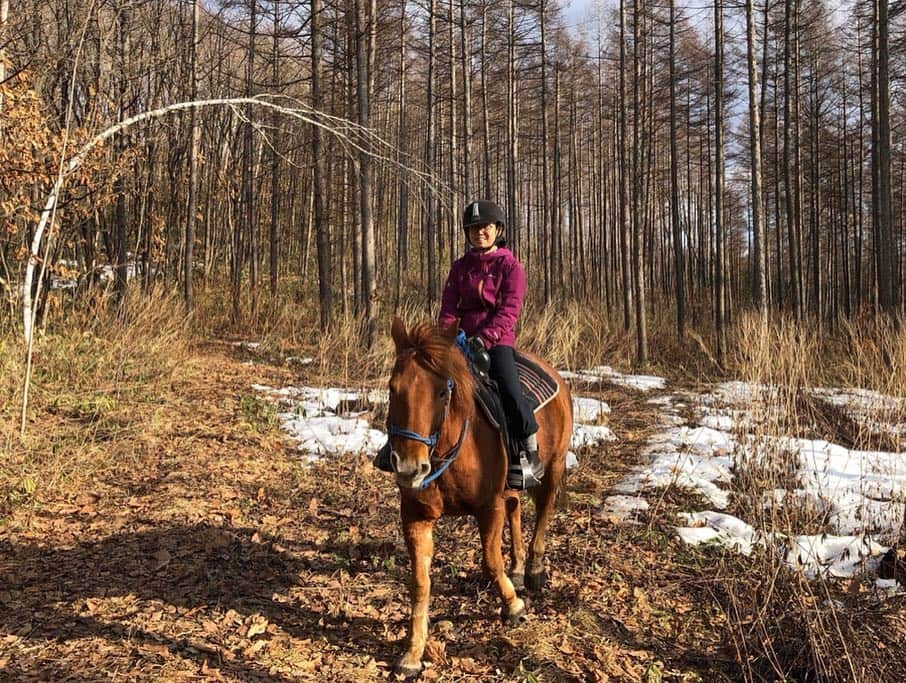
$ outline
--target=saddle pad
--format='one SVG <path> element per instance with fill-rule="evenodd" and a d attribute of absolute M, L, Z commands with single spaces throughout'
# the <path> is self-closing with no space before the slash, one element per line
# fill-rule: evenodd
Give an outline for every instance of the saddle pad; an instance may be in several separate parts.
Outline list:
<path fill-rule="evenodd" d="M 536 413 L 554 398 L 559 391 L 559 387 L 555 380 L 534 362 L 517 351 L 515 353 L 517 369 L 524 396 Z M 506 422 L 503 408 L 496 385 L 493 381 L 484 382 L 476 375 L 477 382 L 476 397 L 478 404 L 493 426 L 506 433 Z"/>
<path fill-rule="evenodd" d="M 533 361 L 519 352 L 515 350 L 515 358 L 521 386 L 524 394 L 533 406 L 533 412 L 537 412 L 555 397 L 559 390 L 558 383 Z"/>

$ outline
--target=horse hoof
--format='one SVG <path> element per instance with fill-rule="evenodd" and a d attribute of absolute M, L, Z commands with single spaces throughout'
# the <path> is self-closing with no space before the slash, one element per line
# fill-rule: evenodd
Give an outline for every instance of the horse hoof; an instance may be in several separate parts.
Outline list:
<path fill-rule="evenodd" d="M 407 679 L 417 678 L 422 670 L 422 666 L 420 662 L 414 665 L 410 665 L 400 662 L 395 666 L 394 672 L 396 675 L 400 675 Z"/>
<path fill-rule="evenodd" d="M 524 590 L 525 586 L 525 578 L 523 572 L 518 574 L 512 574 L 510 578 L 512 584 L 514 588 L 517 592 Z"/>
<path fill-rule="evenodd" d="M 523 606 L 520 610 L 514 613 L 505 614 L 504 621 L 508 627 L 516 627 L 524 623 L 527 619 L 527 612 Z"/>
<path fill-rule="evenodd" d="M 543 589 L 547 583 L 548 577 L 546 570 L 542 570 L 536 573 L 530 573 L 525 578 L 525 583 L 530 590 L 537 591 Z"/>

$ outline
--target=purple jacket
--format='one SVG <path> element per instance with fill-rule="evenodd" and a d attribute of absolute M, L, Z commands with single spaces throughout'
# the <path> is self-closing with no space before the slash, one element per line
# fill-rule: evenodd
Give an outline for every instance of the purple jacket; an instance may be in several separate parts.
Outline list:
<path fill-rule="evenodd" d="M 441 327 L 447 327 L 459 317 L 461 329 L 469 336 L 481 336 L 488 348 L 498 345 L 514 346 L 515 342 L 515 325 L 521 309 L 526 288 L 525 274 L 519 262 L 509 249 L 501 247 L 490 253 L 471 250 L 453 263 L 443 292 L 438 322 Z"/>

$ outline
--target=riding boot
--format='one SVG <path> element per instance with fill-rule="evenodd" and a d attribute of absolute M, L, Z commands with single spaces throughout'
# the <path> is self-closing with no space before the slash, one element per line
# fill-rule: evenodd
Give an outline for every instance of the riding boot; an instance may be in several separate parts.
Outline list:
<path fill-rule="evenodd" d="M 544 475 L 544 466 L 539 456 L 536 434 L 532 434 L 521 442 L 519 452 L 519 461 L 511 463 L 508 470 L 507 484 L 510 489 L 523 490 L 539 485 Z"/>
<path fill-rule="evenodd" d="M 375 456 L 372 462 L 373 466 L 382 471 L 387 472 L 393 472 L 391 460 L 391 449 L 392 451 L 390 440 L 388 439 Z"/>

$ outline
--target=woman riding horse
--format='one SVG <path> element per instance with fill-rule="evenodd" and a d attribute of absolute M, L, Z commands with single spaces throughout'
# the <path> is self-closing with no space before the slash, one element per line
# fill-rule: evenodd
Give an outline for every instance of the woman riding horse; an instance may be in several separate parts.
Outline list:
<path fill-rule="evenodd" d="M 453 263 L 443 291 L 438 325 L 444 329 L 457 322 L 467 336 L 473 352 L 489 356 L 491 378 L 496 382 L 506 417 L 509 434 L 520 444 L 518 456 L 510 465 L 507 480 L 509 488 L 521 490 L 539 485 L 545 469 L 539 456 L 536 435 L 538 427 L 531 407 L 523 395 L 514 355 L 515 329 L 526 289 L 526 278 L 520 262 L 506 246 L 504 235 L 505 220 L 501 207 L 490 201 L 478 199 L 465 207 L 462 223 L 470 249 L 465 255 Z M 375 458 L 375 465 L 381 470 L 392 471 L 389 442 Z"/>

